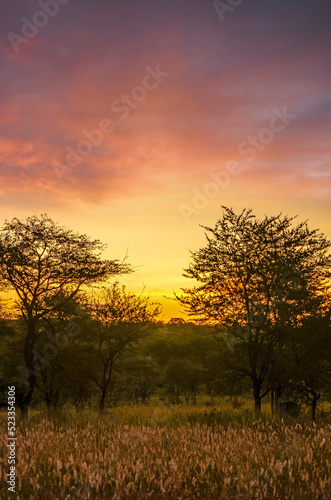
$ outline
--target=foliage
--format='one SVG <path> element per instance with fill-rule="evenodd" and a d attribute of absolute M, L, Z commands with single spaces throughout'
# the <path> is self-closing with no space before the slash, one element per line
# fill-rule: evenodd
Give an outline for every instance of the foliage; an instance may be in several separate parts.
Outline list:
<path fill-rule="evenodd" d="M 276 367 L 274 353 L 285 345 L 288 332 L 299 328 L 305 318 L 313 318 L 320 315 L 325 308 L 325 298 L 328 292 L 331 274 L 331 257 L 329 253 L 331 242 L 316 230 L 310 231 L 306 222 L 293 226 L 293 218 L 279 215 L 258 220 L 251 210 L 244 210 L 238 216 L 229 208 L 223 207 L 223 215 L 217 222 L 214 228 L 204 227 L 206 231 L 207 245 L 203 248 L 192 253 L 192 262 L 183 275 L 198 282 L 196 287 L 183 289 L 183 295 L 177 298 L 190 314 L 203 323 L 225 327 L 229 336 L 223 335 L 223 343 L 227 346 L 229 364 L 228 371 L 237 376 L 247 377 L 251 380 L 257 413 L 259 413 L 262 399 L 270 390 L 271 367 L 275 372 Z"/>
<path fill-rule="evenodd" d="M 117 367 L 119 360 L 123 357 L 123 353 L 136 344 L 140 340 L 147 336 L 150 331 L 155 327 L 155 321 L 161 310 L 160 305 L 150 302 L 148 297 L 139 297 L 127 291 L 116 282 L 112 287 L 104 290 L 104 294 L 89 305 L 94 319 L 93 336 L 88 339 L 87 347 L 90 352 L 96 355 L 95 362 L 89 360 L 88 376 L 94 381 L 101 393 L 99 406 L 100 410 L 104 409 L 108 392 L 113 382 L 114 369 Z"/>
<path fill-rule="evenodd" d="M 26 324 L 26 334 L 23 350 L 25 363 L 28 374 L 28 386 L 24 399 L 24 406 L 26 413 L 31 401 L 37 382 L 34 351 L 37 340 L 43 332 L 40 322 L 61 311 L 83 288 L 96 282 L 106 281 L 109 277 L 131 271 L 130 267 L 117 261 L 102 260 L 100 255 L 104 247 L 99 240 L 92 241 L 85 235 L 79 235 L 58 225 L 45 214 L 40 217 L 32 216 L 23 221 L 15 218 L 11 221 L 6 221 L 0 233 L 0 287 L 4 290 L 12 289 L 16 292 L 17 300 L 17 306 Z"/>

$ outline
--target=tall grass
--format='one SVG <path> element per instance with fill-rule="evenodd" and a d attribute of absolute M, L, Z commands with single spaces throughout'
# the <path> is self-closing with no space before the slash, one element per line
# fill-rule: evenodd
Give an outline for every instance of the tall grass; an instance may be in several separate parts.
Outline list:
<path fill-rule="evenodd" d="M 19 426 L 17 434 L 17 498 L 21 500 L 29 499 L 111 499 L 115 500 L 146 499 L 203 499 L 331 499 L 331 451 L 330 447 L 331 423 L 318 424 L 271 421 L 269 416 L 255 423 L 247 408 L 230 414 L 228 410 L 206 409 L 192 411 L 190 407 L 162 409 L 154 407 L 117 408 L 101 417 L 92 411 L 79 416 L 68 410 L 52 420 L 34 416 L 27 427 Z M 7 437 L 4 432 L 0 441 L 1 457 L 0 466 L 1 498 L 9 498 L 5 483 L 8 470 L 7 458 Z"/>

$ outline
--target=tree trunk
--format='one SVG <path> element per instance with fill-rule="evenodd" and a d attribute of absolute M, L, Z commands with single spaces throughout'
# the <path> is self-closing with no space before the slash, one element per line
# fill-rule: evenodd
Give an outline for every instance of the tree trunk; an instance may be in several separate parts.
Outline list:
<path fill-rule="evenodd" d="M 255 417 L 258 418 L 260 417 L 261 411 L 261 388 L 259 384 L 255 381 L 253 379 L 253 389 L 254 401 L 254 405 Z"/>
<path fill-rule="evenodd" d="M 107 391 L 105 387 L 103 387 L 99 404 L 99 408 L 100 412 L 103 412 L 105 408 L 105 404 Z"/>
<path fill-rule="evenodd" d="M 24 404 L 23 403 L 21 410 L 21 415 L 23 423 L 26 424 L 28 420 L 28 412 L 29 406 Z"/>
<path fill-rule="evenodd" d="M 320 398 L 320 394 L 318 394 L 315 392 L 313 392 L 313 397 L 311 405 L 312 416 L 312 420 L 315 421 L 316 413 L 317 403 Z"/>
<path fill-rule="evenodd" d="M 278 385 L 275 392 L 275 407 L 276 415 L 279 416 L 279 413 L 280 399 L 285 388 L 280 385 Z"/>
<path fill-rule="evenodd" d="M 33 351 L 36 339 L 35 334 L 35 329 L 36 323 L 34 322 L 28 325 L 28 331 L 24 346 L 24 355 L 25 363 L 28 373 L 29 373 L 27 382 L 28 384 L 28 389 L 26 393 L 22 399 L 22 413 L 23 421 L 27 422 L 28 418 L 28 410 L 32 400 L 32 398 L 37 381 Z"/>
<path fill-rule="evenodd" d="M 273 417 L 275 414 L 275 392 L 273 388 L 271 391 L 271 411 Z"/>
<path fill-rule="evenodd" d="M 279 416 L 279 409 L 280 401 L 280 397 L 277 391 L 276 390 L 275 397 L 275 415 L 278 416 Z"/>
<path fill-rule="evenodd" d="M 111 380 L 112 376 L 112 369 L 113 365 L 111 362 L 109 365 L 105 363 L 103 370 L 101 386 L 99 386 L 101 390 L 101 396 L 99 404 L 99 408 L 100 412 L 103 412 L 105 407 L 106 398 Z"/>
<path fill-rule="evenodd" d="M 45 399 L 47 408 L 50 408 L 52 405 L 52 400 L 50 395 L 48 391 L 46 391 L 45 395 Z"/>
<path fill-rule="evenodd" d="M 254 397 L 254 405 L 255 417 L 258 418 L 260 417 L 261 413 L 261 397 L 259 395 Z"/>

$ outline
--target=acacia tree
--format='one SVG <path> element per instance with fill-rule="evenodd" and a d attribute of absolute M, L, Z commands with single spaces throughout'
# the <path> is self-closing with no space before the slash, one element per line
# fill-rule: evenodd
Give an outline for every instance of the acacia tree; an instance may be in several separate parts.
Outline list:
<path fill-rule="evenodd" d="M 35 370 L 37 373 L 37 382 L 36 387 L 42 395 L 49 410 L 55 409 L 61 400 L 63 401 L 69 392 L 76 392 L 78 396 L 82 392 L 81 386 L 86 386 L 86 381 L 81 377 L 79 361 L 73 364 L 72 359 L 79 360 L 80 347 L 82 332 L 89 327 L 90 319 L 90 315 L 77 300 L 73 299 L 64 305 L 62 297 L 57 297 L 57 300 L 62 302 L 61 310 L 56 311 L 41 320 L 40 319 L 39 330 L 43 334 L 38 337 L 35 347 L 34 353 L 36 365 Z"/>
<path fill-rule="evenodd" d="M 125 286 L 120 287 L 117 282 L 112 287 L 104 290 L 104 293 L 90 304 L 91 311 L 95 319 L 95 332 L 91 331 L 94 337 L 90 339 L 97 358 L 91 363 L 91 350 L 88 344 L 87 360 L 89 365 L 88 372 L 89 377 L 93 380 L 100 391 L 99 410 L 104 411 L 106 399 L 113 381 L 114 370 L 123 354 L 128 348 L 133 346 L 148 334 L 154 326 L 157 317 L 161 311 L 159 304 L 149 303 L 149 297 L 142 297 L 126 291 Z"/>
<path fill-rule="evenodd" d="M 85 235 L 80 235 L 60 226 L 45 214 L 40 217 L 33 216 L 23 220 L 15 218 L 11 221 L 6 221 L 0 233 L 0 285 L 3 290 L 15 290 L 17 298 L 17 304 L 26 325 L 26 334 L 24 344 L 24 358 L 28 376 L 28 386 L 23 399 L 23 413 L 26 418 L 36 384 L 34 349 L 38 336 L 44 332 L 39 330 L 40 321 L 60 310 L 70 301 L 80 293 L 83 287 L 107 280 L 112 276 L 122 274 L 130 271 L 130 267 L 115 260 L 101 260 L 101 253 L 105 246 L 98 240 L 91 240 Z M 62 296 L 62 300 L 57 299 Z"/>
<path fill-rule="evenodd" d="M 204 248 L 192 253 L 192 263 L 185 271 L 184 276 L 195 280 L 199 283 L 192 288 L 183 289 L 183 294 L 177 298 L 187 311 L 198 320 L 209 324 L 225 326 L 228 333 L 226 340 L 233 371 L 251 379 L 256 415 L 260 413 L 262 399 L 270 390 L 268 382 L 275 349 L 285 341 L 286 330 L 298 327 L 302 319 L 320 307 L 330 275 L 331 262 L 329 251 L 331 244 L 318 230 L 309 230 L 306 222 L 293 226 L 293 218 L 279 215 L 258 220 L 251 210 L 244 210 L 238 216 L 231 208 L 223 207 L 223 215 L 217 222 L 214 228 L 202 226 L 206 231 L 207 244 Z"/>

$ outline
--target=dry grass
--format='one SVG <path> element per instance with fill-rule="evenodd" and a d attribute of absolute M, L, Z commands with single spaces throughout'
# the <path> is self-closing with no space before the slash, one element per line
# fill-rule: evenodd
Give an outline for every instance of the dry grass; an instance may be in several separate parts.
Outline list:
<path fill-rule="evenodd" d="M 93 423 L 82 420 L 56 425 L 48 420 L 30 424 L 27 429 L 19 428 L 17 435 L 17 499 L 24 499 L 140 499 L 269 499 L 331 499 L 331 451 L 330 447 L 331 425 L 267 423 L 260 422 L 249 426 L 234 426 L 186 424 L 175 427 L 161 426 L 126 425 L 112 422 L 115 415 L 101 419 L 95 416 Z M 5 434 L 1 439 L 0 498 L 8 498 L 5 485 L 7 468 L 7 443 Z"/>

